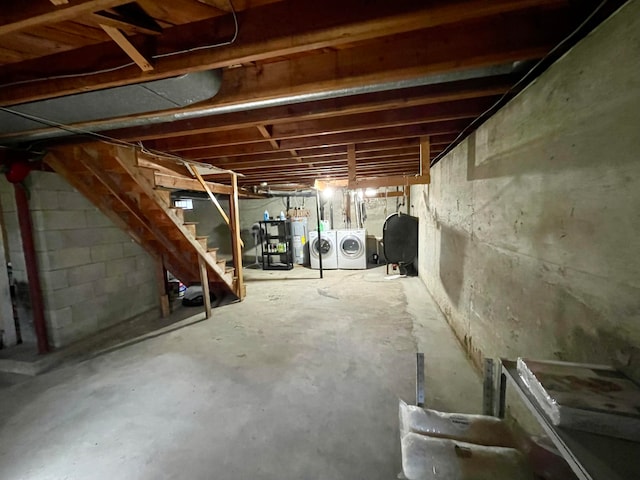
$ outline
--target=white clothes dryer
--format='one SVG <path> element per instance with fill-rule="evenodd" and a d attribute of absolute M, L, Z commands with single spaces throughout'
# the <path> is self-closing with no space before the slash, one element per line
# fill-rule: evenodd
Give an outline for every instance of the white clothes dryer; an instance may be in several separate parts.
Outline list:
<path fill-rule="evenodd" d="M 356 230 L 337 230 L 337 261 L 339 269 L 367 269 L 366 239 L 366 230 L 362 229 Z"/>
<path fill-rule="evenodd" d="M 337 269 L 337 255 L 336 230 L 321 231 L 320 239 L 317 231 L 309 231 L 309 248 L 310 264 L 312 269 L 319 269 L 319 249 L 321 249 L 323 269 Z"/>

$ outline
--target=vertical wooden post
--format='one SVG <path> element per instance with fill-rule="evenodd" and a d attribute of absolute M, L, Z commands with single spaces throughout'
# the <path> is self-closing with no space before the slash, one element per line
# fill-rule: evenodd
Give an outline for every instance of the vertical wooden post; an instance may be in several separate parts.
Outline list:
<path fill-rule="evenodd" d="M 167 271 L 164 265 L 162 258 L 161 258 L 156 261 L 156 274 L 158 286 L 160 297 L 161 317 L 164 318 L 168 317 L 170 313 L 169 292 L 167 275 Z"/>
<path fill-rule="evenodd" d="M 230 197 L 230 224 L 232 237 L 233 263 L 235 271 L 236 281 L 236 294 L 241 301 L 245 296 L 242 265 L 242 243 L 240 233 L 239 205 L 237 175 L 232 173 L 232 194 Z"/>
<path fill-rule="evenodd" d="M 355 188 L 356 184 L 356 153 L 354 144 L 349 144 L 347 154 L 348 152 L 348 188 L 351 189 Z"/>
<path fill-rule="evenodd" d="M 198 259 L 200 274 L 202 288 L 203 300 L 205 308 L 205 317 L 209 319 L 212 315 L 212 312 L 210 296 L 207 269 L 207 264 L 203 257 L 198 254 Z"/>
<path fill-rule="evenodd" d="M 405 196 L 406 202 L 406 212 L 409 216 L 412 214 L 411 209 L 411 185 L 407 185 L 403 187 L 404 189 Z"/>
<path fill-rule="evenodd" d="M 430 136 L 423 136 L 420 140 L 420 177 L 425 177 L 429 181 L 426 183 L 430 183 Z"/>

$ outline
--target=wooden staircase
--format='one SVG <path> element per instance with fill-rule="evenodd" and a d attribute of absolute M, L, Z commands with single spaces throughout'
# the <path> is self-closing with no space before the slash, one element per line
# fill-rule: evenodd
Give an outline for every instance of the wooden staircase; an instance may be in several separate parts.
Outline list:
<path fill-rule="evenodd" d="M 229 293 L 242 300 L 246 294 L 242 277 L 237 211 L 237 187 L 231 189 L 232 198 L 231 227 L 234 256 L 233 261 L 234 267 L 228 267 L 225 260 L 218 259 L 217 248 L 208 248 L 207 237 L 198 235 L 196 223 L 184 221 L 184 210 L 171 205 L 169 189 L 159 187 L 155 181 L 156 174 L 170 171 L 175 175 L 190 171 L 177 165 L 174 173 L 159 159 L 157 165 L 150 161 L 148 155 L 142 156 L 135 148 L 99 143 L 86 144 L 57 147 L 49 151 L 43 160 L 84 195 L 118 226 L 123 229 L 155 258 L 159 264 L 186 285 L 205 282 L 217 297 Z"/>

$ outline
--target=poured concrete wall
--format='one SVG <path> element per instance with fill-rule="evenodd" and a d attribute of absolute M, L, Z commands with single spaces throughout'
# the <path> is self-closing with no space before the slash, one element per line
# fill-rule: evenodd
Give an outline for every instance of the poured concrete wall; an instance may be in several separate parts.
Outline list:
<path fill-rule="evenodd" d="M 55 173 L 32 172 L 26 180 L 41 282 L 45 307 L 45 317 L 51 344 L 56 347 L 64 346 L 98 331 L 148 311 L 159 309 L 159 296 L 154 264 L 151 257 L 124 232 L 117 227 L 84 197 Z M 21 307 L 19 313 L 24 341 L 33 341 L 27 283 L 15 208 L 8 193 L 13 188 L 2 178 L 3 205 L 15 278 L 23 287 L 26 299 L 19 299 Z"/>
<path fill-rule="evenodd" d="M 484 356 L 529 357 L 612 363 L 626 367 L 635 377 L 640 374 L 640 1 L 635 0 L 589 35 L 517 97 L 432 169 L 432 185 L 413 188 L 412 201 L 420 218 L 420 275 L 457 333 L 477 362 Z"/>

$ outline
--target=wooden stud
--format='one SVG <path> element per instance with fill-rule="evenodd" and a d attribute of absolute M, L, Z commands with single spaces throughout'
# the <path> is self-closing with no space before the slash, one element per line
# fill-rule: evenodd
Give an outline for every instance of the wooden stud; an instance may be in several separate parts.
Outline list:
<path fill-rule="evenodd" d="M 210 298 L 209 289 L 209 284 L 207 270 L 207 263 L 204 258 L 200 255 L 198 255 L 198 262 L 200 274 L 200 282 L 201 280 L 203 298 L 205 309 L 205 318 L 211 318 L 212 314 L 211 302 Z"/>
<path fill-rule="evenodd" d="M 146 72 L 154 70 L 154 68 L 151 64 L 136 48 L 119 29 L 109 25 L 104 24 L 100 24 L 100 26 L 120 47 L 138 66 L 142 70 Z"/>
<path fill-rule="evenodd" d="M 359 179 L 356 184 L 356 188 L 378 188 L 390 186 L 408 186 L 429 183 L 428 179 L 418 176 L 405 176 L 397 175 L 395 176 L 391 176 L 376 178 Z"/>
<path fill-rule="evenodd" d="M 198 180 L 184 177 L 156 172 L 154 175 L 154 182 L 157 187 L 184 190 L 207 192 L 205 188 Z M 227 185 L 211 182 L 205 182 L 207 187 L 211 192 L 221 194 L 228 195 L 232 195 L 232 187 Z"/>
<path fill-rule="evenodd" d="M 93 13 L 93 16 L 98 24 L 103 24 L 118 28 L 127 28 L 135 30 L 137 32 L 149 35 L 158 35 L 162 33 L 162 27 L 135 2 L 131 2 L 120 6 L 117 6 L 110 10 L 105 10 Z"/>
<path fill-rule="evenodd" d="M 256 125 L 256 126 L 263 138 L 267 139 L 271 145 L 275 150 L 279 149 L 279 145 L 278 141 L 274 140 L 272 137 L 271 131 L 265 126 L 263 125 Z"/>
<path fill-rule="evenodd" d="M 356 179 L 356 152 L 354 144 L 349 144 L 347 147 L 348 172 L 348 188 L 352 189 L 355 187 Z"/>
<path fill-rule="evenodd" d="M 235 285 L 236 295 L 242 300 L 245 293 L 243 275 L 242 250 L 241 232 L 239 212 L 239 204 L 237 175 L 234 173 L 231 174 L 233 193 L 230 198 L 231 232 L 232 237 L 233 263 L 236 274 L 236 281 Z"/>
<path fill-rule="evenodd" d="M 420 140 L 420 175 L 424 177 L 429 177 L 430 173 L 431 146 L 431 145 L 429 136 L 423 136 Z"/>
<path fill-rule="evenodd" d="M 161 258 L 156 261 L 156 275 L 160 297 L 160 302 L 161 314 L 162 318 L 167 318 L 170 314 L 170 308 L 168 292 L 168 286 L 167 271 Z"/>
<path fill-rule="evenodd" d="M 197 180 L 208 195 L 212 202 L 218 210 L 220 214 L 228 225 L 230 225 L 230 221 L 228 216 L 207 184 L 198 171 L 197 168 L 191 165 L 187 165 L 193 175 Z"/>

